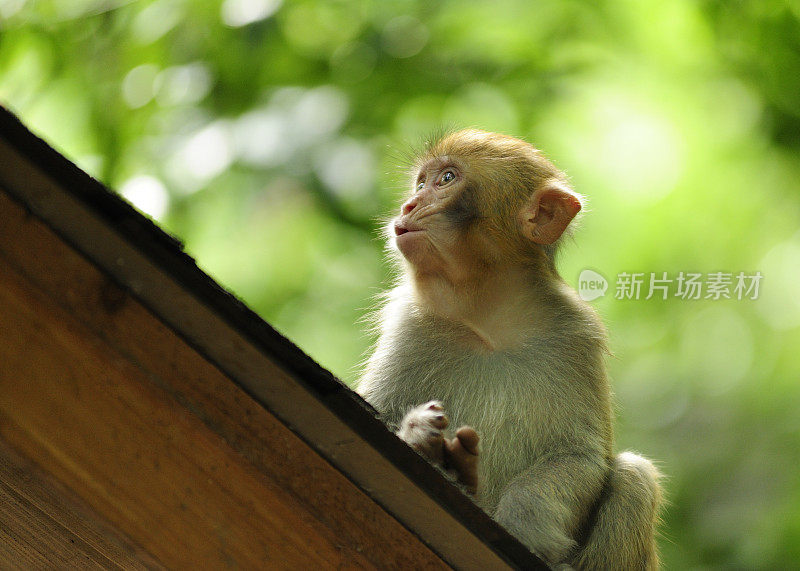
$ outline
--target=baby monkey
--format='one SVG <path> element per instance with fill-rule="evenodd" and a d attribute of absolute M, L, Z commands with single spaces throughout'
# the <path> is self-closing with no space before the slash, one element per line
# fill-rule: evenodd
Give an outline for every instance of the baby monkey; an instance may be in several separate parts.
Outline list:
<path fill-rule="evenodd" d="M 402 439 L 433 461 L 451 470 L 485 510 L 530 548 L 552 565 L 567 565 L 580 569 L 657 569 L 658 561 L 654 534 L 661 500 L 658 471 L 649 460 L 628 451 L 614 456 L 611 393 L 605 372 L 606 334 L 599 317 L 558 275 L 554 261 L 558 244 L 582 206 L 580 196 L 571 190 L 565 175 L 531 145 L 517 138 L 476 130 L 462 130 L 430 144 L 417 160 L 412 192 L 389 227 L 389 239 L 405 272 L 379 312 L 379 338 L 360 379 L 358 392 L 377 409 Z M 444 432 L 449 424 L 462 427 L 451 437 Z"/>

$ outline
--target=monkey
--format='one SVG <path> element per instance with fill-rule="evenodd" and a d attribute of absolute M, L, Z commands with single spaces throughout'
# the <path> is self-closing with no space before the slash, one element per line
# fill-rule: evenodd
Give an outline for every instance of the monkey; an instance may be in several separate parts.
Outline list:
<path fill-rule="evenodd" d="M 659 472 L 651 461 L 632 452 L 613 453 L 612 398 L 604 361 L 608 352 L 606 330 L 597 313 L 559 276 L 555 261 L 559 246 L 572 229 L 571 222 L 582 208 L 585 199 L 573 190 L 566 175 L 532 145 L 517 138 L 469 128 L 448 134 L 428 143 L 413 164 L 412 189 L 398 213 L 385 228 L 388 246 L 402 271 L 376 313 L 377 340 L 360 373 L 357 390 L 403 441 L 452 474 L 493 518 L 550 565 L 578 569 L 651 570 L 659 567 L 655 537 L 662 500 Z M 447 429 L 450 424 L 460 427 L 453 436 Z"/>

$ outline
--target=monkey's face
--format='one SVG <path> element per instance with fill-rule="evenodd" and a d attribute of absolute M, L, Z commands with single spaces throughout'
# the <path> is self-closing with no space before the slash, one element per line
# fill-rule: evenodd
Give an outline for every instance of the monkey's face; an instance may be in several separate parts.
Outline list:
<path fill-rule="evenodd" d="M 489 269 L 500 270 L 514 266 L 538 264 L 547 258 L 546 246 L 551 250 L 581 207 L 580 198 L 569 189 L 564 176 L 532 146 L 518 139 L 476 130 L 464 130 L 446 136 L 429 147 L 421 157 L 410 195 L 389 228 L 389 234 L 416 277 L 443 277 L 452 284 L 470 278 L 481 278 Z"/>
<path fill-rule="evenodd" d="M 442 156 L 430 159 L 421 166 L 414 181 L 412 196 L 401 205 L 400 214 L 392 221 L 391 230 L 397 248 L 418 274 L 437 273 L 446 273 L 454 277 L 453 273 L 474 263 L 474 227 L 482 217 L 477 206 L 476 185 L 470 183 L 468 164 L 456 157 Z"/>

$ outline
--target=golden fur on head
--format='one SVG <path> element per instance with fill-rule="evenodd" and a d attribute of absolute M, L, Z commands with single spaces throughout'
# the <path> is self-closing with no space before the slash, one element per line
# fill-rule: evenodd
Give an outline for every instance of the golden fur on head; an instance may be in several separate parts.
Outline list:
<path fill-rule="evenodd" d="M 473 166 L 472 171 L 480 174 L 491 183 L 501 181 L 509 186 L 504 191 L 515 190 L 520 194 L 528 195 L 544 182 L 550 180 L 558 181 L 568 188 L 569 184 L 565 174 L 554 166 L 540 151 L 530 144 L 520 139 L 476 129 L 466 129 L 447 134 L 433 142 L 429 142 L 417 161 L 417 166 L 433 158 L 445 156 L 463 158 Z"/>
<path fill-rule="evenodd" d="M 586 200 L 572 189 L 567 175 L 546 158 L 542 152 L 529 143 L 521 139 L 478 129 L 471 128 L 437 135 L 428 141 L 422 151 L 418 153 L 413 165 L 414 176 L 426 162 L 445 157 L 469 165 L 466 175 L 484 190 L 481 206 L 490 219 L 508 224 L 514 220 L 514 215 L 525 201 L 529 199 L 535 191 L 546 185 L 557 187 L 573 195 L 583 207 Z M 563 238 L 542 248 L 549 259 L 553 262 L 559 245 L 563 242 Z M 577 221 L 573 221 L 563 236 L 570 236 Z M 510 235 L 512 228 L 497 228 L 499 232 Z"/>

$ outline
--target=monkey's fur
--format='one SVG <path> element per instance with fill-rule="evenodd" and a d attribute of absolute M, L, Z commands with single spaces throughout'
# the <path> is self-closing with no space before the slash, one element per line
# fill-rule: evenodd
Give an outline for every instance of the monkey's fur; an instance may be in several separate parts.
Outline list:
<path fill-rule="evenodd" d="M 388 294 L 379 315 L 379 338 L 357 388 L 402 438 L 438 462 L 467 455 L 459 444 L 476 451 L 471 429 L 461 429 L 453 440 L 441 439 L 443 410 L 419 405 L 435 399 L 442 403 L 454 425 L 472 427 L 480 438 L 476 501 L 520 540 L 551 564 L 567 564 L 580 569 L 657 569 L 658 563 L 654 534 L 661 498 L 658 472 L 650 461 L 628 451 L 614 456 L 611 393 L 605 370 L 606 336 L 597 314 L 558 276 L 553 259 L 558 241 L 581 206 L 580 197 L 569 189 L 566 177 L 527 142 L 474 129 L 450 134 L 429 145 L 418 161 L 415 189 L 390 228 L 390 242 L 399 248 L 405 277 Z"/>

